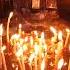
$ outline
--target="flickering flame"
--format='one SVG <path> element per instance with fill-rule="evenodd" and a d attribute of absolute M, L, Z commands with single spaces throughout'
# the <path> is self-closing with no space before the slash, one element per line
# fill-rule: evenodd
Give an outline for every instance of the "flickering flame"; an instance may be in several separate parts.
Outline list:
<path fill-rule="evenodd" d="M 10 12 L 9 17 L 11 19 L 13 15 L 13 12 Z"/>
<path fill-rule="evenodd" d="M 43 31 L 41 34 L 41 38 L 44 39 L 45 37 L 45 35 Z"/>
<path fill-rule="evenodd" d="M 70 50 L 70 43 L 69 45 L 69 52 Z"/>
<path fill-rule="evenodd" d="M 23 25 L 19 24 L 19 28 L 22 28 L 22 26 Z"/>
<path fill-rule="evenodd" d="M 63 37 L 62 31 L 59 31 L 58 34 L 58 40 L 62 40 L 61 41 L 63 40 L 62 35 Z"/>
<path fill-rule="evenodd" d="M 23 51 L 26 51 L 28 49 L 26 44 L 24 44 L 23 47 Z"/>
<path fill-rule="evenodd" d="M 31 47 L 33 44 L 33 37 L 31 35 L 30 40 Z"/>
<path fill-rule="evenodd" d="M 39 46 L 36 42 L 34 46 L 35 51 L 35 55 L 38 55 L 39 51 Z"/>
<path fill-rule="evenodd" d="M 67 27 L 66 30 L 66 32 L 69 33 L 70 31 Z"/>
<path fill-rule="evenodd" d="M 64 59 L 63 58 L 59 60 L 58 65 L 58 70 L 62 70 L 61 69 L 64 64 Z"/>
<path fill-rule="evenodd" d="M 11 19 L 13 15 L 13 12 L 10 12 L 9 17 L 9 19 Z"/>
<path fill-rule="evenodd" d="M 56 35 L 57 34 L 57 30 L 53 27 L 51 26 L 50 28 L 51 32 L 55 33 L 53 34 Z"/>
<path fill-rule="evenodd" d="M 35 53 L 32 53 L 29 58 L 29 59 L 30 65 L 35 57 Z"/>
<path fill-rule="evenodd" d="M 21 46 L 18 51 L 17 51 L 15 55 L 18 57 L 21 57 L 19 56 L 23 55 L 23 50 Z"/>
<path fill-rule="evenodd" d="M 1 28 L 0 33 L 1 36 L 3 33 L 3 24 L 0 24 L 0 30 Z"/>
<path fill-rule="evenodd" d="M 12 35 L 11 39 L 19 39 L 20 37 L 20 35 L 19 34 L 15 34 L 13 35 Z"/>
<path fill-rule="evenodd" d="M 6 50 L 6 46 L 2 46 L 4 47 L 1 47 L 1 51 L 2 51 Z"/>
<path fill-rule="evenodd" d="M 36 31 L 34 31 L 34 33 L 37 37 L 38 36 L 38 32 Z"/>
<path fill-rule="evenodd" d="M 26 35 L 25 40 L 26 43 L 28 41 L 28 37 Z"/>
<path fill-rule="evenodd" d="M 41 64 L 41 70 L 45 70 L 45 61 L 44 58 Z"/>

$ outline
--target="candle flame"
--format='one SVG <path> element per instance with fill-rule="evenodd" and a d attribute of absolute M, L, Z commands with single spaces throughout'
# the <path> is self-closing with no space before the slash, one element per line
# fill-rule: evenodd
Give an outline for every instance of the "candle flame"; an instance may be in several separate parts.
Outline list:
<path fill-rule="evenodd" d="M 45 35 L 43 31 L 41 34 L 41 38 L 44 39 L 45 37 Z"/>
<path fill-rule="evenodd" d="M 19 56 L 23 55 L 23 50 L 21 46 L 18 51 L 17 51 L 15 55 L 18 57 L 21 57 Z"/>
<path fill-rule="evenodd" d="M 57 34 L 57 30 L 53 27 L 51 26 L 50 28 L 51 32 L 55 33 L 53 34 L 56 35 Z"/>
<path fill-rule="evenodd" d="M 38 36 L 38 32 L 36 31 L 34 31 L 34 33 L 37 37 Z"/>
<path fill-rule="evenodd" d="M 33 60 L 35 57 L 35 53 L 32 53 L 29 58 L 29 63 L 31 64 Z"/>
<path fill-rule="evenodd" d="M 13 35 L 12 35 L 11 39 L 19 39 L 20 37 L 20 35 L 19 34 L 15 34 Z"/>
<path fill-rule="evenodd" d="M 34 46 L 35 52 L 35 54 L 38 55 L 39 51 L 39 46 L 36 42 Z"/>
<path fill-rule="evenodd" d="M 2 51 L 6 50 L 6 46 L 2 46 L 4 47 L 1 47 L 1 51 Z"/>
<path fill-rule="evenodd" d="M 22 28 L 22 24 L 19 24 L 19 28 Z"/>
<path fill-rule="evenodd" d="M 63 58 L 59 60 L 58 65 L 58 70 L 62 70 L 61 69 L 64 64 L 64 59 Z"/>
<path fill-rule="evenodd" d="M 45 70 L 45 61 L 44 58 L 41 64 L 41 70 Z"/>
<path fill-rule="evenodd" d="M 13 15 L 13 12 L 10 12 L 9 17 L 9 19 L 11 19 Z"/>
<path fill-rule="evenodd" d="M 0 24 L 0 30 L 1 28 L 0 33 L 1 36 L 3 33 L 3 24 Z"/>
<path fill-rule="evenodd" d="M 62 37 L 63 36 L 62 31 L 59 31 L 58 34 L 58 40 L 62 40 L 61 41 L 63 40 Z"/>
<path fill-rule="evenodd" d="M 67 27 L 66 30 L 66 32 L 69 33 L 70 31 Z"/>

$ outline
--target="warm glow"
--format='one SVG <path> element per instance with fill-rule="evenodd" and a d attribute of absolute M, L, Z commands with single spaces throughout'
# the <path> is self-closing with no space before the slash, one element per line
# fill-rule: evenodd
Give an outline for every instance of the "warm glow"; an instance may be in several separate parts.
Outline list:
<path fill-rule="evenodd" d="M 12 35 L 11 39 L 19 39 L 20 37 L 20 35 L 19 34 L 15 34 L 13 35 Z"/>
<path fill-rule="evenodd" d="M 19 28 L 22 28 L 22 26 L 23 25 L 19 24 Z"/>
<path fill-rule="evenodd" d="M 69 33 L 70 33 L 70 31 L 67 27 L 66 29 L 66 32 Z"/>
<path fill-rule="evenodd" d="M 32 62 L 35 57 L 35 53 L 32 53 L 29 58 L 29 63 L 32 64 Z"/>
<path fill-rule="evenodd" d="M 62 35 L 63 37 L 62 31 L 59 31 L 58 34 L 58 40 L 62 41 L 63 40 Z"/>
<path fill-rule="evenodd" d="M 6 46 L 2 46 L 1 48 L 1 52 L 2 51 L 6 50 Z"/>
<path fill-rule="evenodd" d="M 53 31 L 54 36 L 55 35 L 57 34 L 57 30 L 53 27 L 51 25 L 50 29 L 52 33 Z"/>
<path fill-rule="evenodd" d="M 3 24 L 0 24 L 0 35 L 4 34 L 3 33 Z"/>
<path fill-rule="evenodd" d="M 37 37 L 38 36 L 38 32 L 36 31 L 34 31 L 34 33 Z"/>
<path fill-rule="evenodd" d="M 34 46 L 35 54 L 36 55 L 40 54 L 39 53 L 39 49 L 40 51 L 39 46 L 36 42 Z"/>
<path fill-rule="evenodd" d="M 17 57 L 21 57 L 19 56 L 23 55 L 23 50 L 21 46 L 19 49 L 15 54 Z"/>
<path fill-rule="evenodd" d="M 45 70 L 45 60 L 44 58 L 41 64 L 41 70 Z"/>
<path fill-rule="evenodd" d="M 9 19 L 11 19 L 13 15 L 13 12 L 10 12 L 9 17 Z"/>
<path fill-rule="evenodd" d="M 58 70 L 62 70 L 61 69 L 64 64 L 64 59 L 63 58 L 59 60 L 58 65 Z"/>

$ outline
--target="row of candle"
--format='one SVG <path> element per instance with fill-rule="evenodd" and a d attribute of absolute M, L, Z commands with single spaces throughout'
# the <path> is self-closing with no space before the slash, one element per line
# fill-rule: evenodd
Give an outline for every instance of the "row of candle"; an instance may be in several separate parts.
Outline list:
<path fill-rule="evenodd" d="M 45 70 L 45 62 L 46 58 L 45 58 L 43 50 L 41 50 L 43 47 L 47 56 L 47 53 L 48 45 L 47 45 L 44 32 L 41 32 L 40 37 L 39 39 L 39 33 L 36 31 L 32 31 L 34 32 L 34 36 L 31 35 L 31 33 L 29 34 L 30 36 L 27 35 L 23 38 L 21 38 L 22 30 L 22 26 L 20 23 L 19 26 L 18 32 L 19 31 L 18 33 L 13 35 L 13 37 L 12 35 L 10 41 L 9 38 L 9 26 L 10 20 L 13 14 L 13 12 L 11 12 L 8 19 L 7 28 L 7 43 L 10 42 L 10 44 L 14 46 L 14 50 L 16 50 L 14 52 L 17 57 L 17 58 L 21 59 L 19 58 L 21 55 L 22 59 L 22 62 L 21 61 L 20 64 L 22 63 L 22 64 L 21 70 L 25 70 L 24 63 L 23 52 L 27 50 L 28 46 L 26 44 L 27 40 L 28 42 L 28 37 L 30 37 L 30 43 L 29 41 L 30 46 L 33 46 L 34 50 L 30 55 L 29 59 L 30 65 L 32 63 L 33 59 L 35 59 L 34 63 L 35 61 L 35 70 L 38 70 L 37 65 L 37 58 L 39 55 L 39 60 L 41 60 L 40 62 L 40 66 L 39 64 L 40 70 Z M 52 45 L 56 42 L 54 41 L 57 41 L 57 36 L 59 41 L 57 49 L 54 49 L 56 54 L 55 59 L 55 66 L 56 66 L 58 70 L 61 70 L 61 68 L 64 62 L 63 59 L 63 55 L 60 56 L 62 56 L 60 61 L 59 59 L 60 55 L 59 57 L 60 54 L 58 53 L 61 53 L 62 49 L 67 46 L 69 37 L 70 35 L 70 30 L 68 29 L 66 29 L 67 35 L 65 40 L 65 44 L 63 41 L 64 41 L 62 35 L 63 37 L 62 31 L 61 30 L 57 32 L 57 30 L 53 27 L 51 26 L 50 28 L 51 32 L 55 35 L 51 38 L 50 43 L 51 41 Z M 0 35 L 0 40 L 1 42 L 0 41 L 2 47 L 2 39 L 3 27 L 4 26 L 0 25 L 0 30 L 1 28 Z M 5 58 L 3 64 L 4 62 L 4 66 L 5 70 L 7 70 L 5 60 Z M 17 42 L 13 44 L 11 43 L 14 42 L 17 40 L 21 41 L 19 42 L 21 43 Z M 16 45 L 19 49 L 17 51 L 15 48 Z M 42 61 L 41 58 L 42 56 L 43 58 L 43 59 Z M 23 36 L 27 33 L 25 33 L 23 32 L 24 35 Z M 34 37 L 35 35 L 35 39 L 34 41 Z M 42 54 L 42 52 L 43 53 L 43 57 Z M 58 63 L 58 68 L 57 66 Z M 3 57 L 4 59 L 4 56 Z"/>

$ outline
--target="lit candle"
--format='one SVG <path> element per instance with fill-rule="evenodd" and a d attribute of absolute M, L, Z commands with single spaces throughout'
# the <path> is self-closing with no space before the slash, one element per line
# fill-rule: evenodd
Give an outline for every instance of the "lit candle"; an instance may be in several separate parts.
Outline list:
<path fill-rule="evenodd" d="M 9 27 L 10 19 L 12 18 L 13 14 L 13 12 L 10 12 L 8 19 L 7 26 L 7 43 L 9 43 Z"/>
<path fill-rule="evenodd" d="M 22 26 L 23 25 L 19 24 L 19 27 L 18 32 L 20 36 L 21 34 L 22 29 L 21 31 L 22 27 Z"/>
<path fill-rule="evenodd" d="M 45 70 L 45 59 L 43 59 L 41 65 L 41 70 Z"/>
<path fill-rule="evenodd" d="M 51 39 L 51 41 L 52 43 L 57 41 L 57 30 L 53 27 L 51 25 L 50 29 L 51 31 L 54 35 Z"/>
<path fill-rule="evenodd" d="M 64 65 L 64 59 L 62 59 L 64 58 L 60 59 L 58 63 L 58 67 L 57 70 L 61 70 L 63 65 Z"/>
<path fill-rule="evenodd" d="M 14 54 L 18 57 L 16 58 L 19 58 L 19 61 L 18 61 L 21 68 L 21 70 L 25 70 L 25 66 L 24 62 L 23 51 L 22 47 L 18 48 L 20 49 Z"/>
<path fill-rule="evenodd" d="M 70 30 L 68 29 L 66 29 L 67 34 L 64 46 L 65 48 L 67 46 L 70 34 Z"/>
<path fill-rule="evenodd" d="M 7 70 L 5 58 L 3 51 L 5 50 L 5 46 L 2 47 L 2 39 L 3 29 L 3 25 L 1 23 L 0 27 L 1 31 L 0 29 L 0 46 L 2 57 L 3 62 L 4 70 Z"/>

